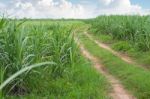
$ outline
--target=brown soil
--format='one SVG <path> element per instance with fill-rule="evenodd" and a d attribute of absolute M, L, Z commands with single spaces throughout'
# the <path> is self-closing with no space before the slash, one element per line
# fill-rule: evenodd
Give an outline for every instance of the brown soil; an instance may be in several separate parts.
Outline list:
<path fill-rule="evenodd" d="M 126 55 L 119 53 L 113 50 L 106 44 L 102 43 L 97 40 L 94 40 L 91 35 L 90 35 L 87 33 L 84 34 L 88 37 L 89 37 L 89 39 L 95 42 L 98 46 L 103 48 L 109 51 L 114 54 L 114 55 L 119 57 L 124 61 L 128 63 L 135 64 L 135 63 L 131 58 Z"/>
<path fill-rule="evenodd" d="M 101 64 L 99 59 L 95 57 L 86 50 L 83 45 L 79 44 L 78 40 L 76 39 L 77 42 L 80 47 L 81 52 L 83 55 L 84 56 L 91 61 L 96 69 L 107 78 L 108 82 L 110 83 L 112 87 L 112 91 L 110 92 L 110 96 L 114 99 L 136 99 L 135 97 L 130 94 L 130 93 L 126 91 L 120 82 L 114 77 L 108 73 L 102 64 Z"/>
<path fill-rule="evenodd" d="M 80 44 L 78 39 L 76 37 L 75 40 L 79 46 L 81 51 L 82 55 L 88 59 L 92 62 L 95 69 L 97 70 L 106 77 L 107 81 L 111 84 L 112 89 L 109 95 L 114 99 L 137 99 L 127 91 L 125 90 L 123 86 L 120 82 L 119 80 L 118 80 L 114 77 L 108 73 L 108 72 L 105 67 L 101 64 L 99 59 L 95 57 L 86 50 L 82 44 Z M 104 46 L 104 47 L 108 48 L 109 47 Z"/>
<path fill-rule="evenodd" d="M 93 39 L 93 37 L 89 34 L 85 32 L 85 34 L 90 40 L 95 42 L 98 46 L 109 51 L 110 52 L 114 55 L 118 57 L 124 61 L 130 64 L 133 64 L 139 67 L 144 69 L 145 70 L 149 70 L 142 65 L 135 62 L 132 58 L 125 54 L 119 53 L 121 52 L 114 51 L 114 50 L 109 47 L 111 46 L 108 46 L 108 45 L 101 42 L 97 40 Z"/>

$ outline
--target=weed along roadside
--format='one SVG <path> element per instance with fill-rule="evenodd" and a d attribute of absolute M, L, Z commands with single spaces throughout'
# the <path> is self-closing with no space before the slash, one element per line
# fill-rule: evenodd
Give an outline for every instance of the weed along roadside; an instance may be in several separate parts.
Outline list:
<path fill-rule="evenodd" d="M 54 99 L 58 98 L 59 99 L 85 99 L 89 98 L 98 99 L 107 99 L 107 86 L 108 88 L 107 82 L 104 76 L 99 74 L 96 70 L 92 68 L 92 64 L 90 62 L 80 55 L 80 52 L 72 37 L 73 35 L 72 33 L 73 29 L 79 28 L 85 24 L 81 21 L 62 21 L 64 20 L 56 21 L 52 21 L 50 20 L 47 22 L 43 20 L 26 20 L 24 21 L 15 19 L 11 20 L 3 17 L 0 21 L 0 66 L 1 64 L 0 71 L 0 88 L 1 90 L 0 95 L 0 99 L 21 99 L 19 98 L 30 99 L 47 98 Z M 57 63 L 54 65 L 48 63 L 52 62 Z M 33 68 L 37 66 L 39 68 Z"/>
<path fill-rule="evenodd" d="M 107 71 L 112 75 L 118 78 L 127 90 L 131 92 L 137 99 L 142 99 L 149 98 L 149 90 L 150 90 L 148 86 L 150 86 L 150 79 L 147 79 L 150 77 L 150 73 L 149 71 L 145 71 L 143 68 L 136 66 L 133 65 L 125 62 L 121 59 L 119 57 L 115 56 L 110 52 L 98 46 L 95 42 L 90 40 L 86 35 L 82 34 L 80 36 L 81 43 L 82 42 L 87 50 L 93 55 L 99 59 L 104 66 Z M 148 87 L 145 87 L 146 86 Z"/>
<path fill-rule="evenodd" d="M 104 43 L 100 42 L 102 41 L 96 40 L 96 36 L 93 36 L 85 32 L 84 34 L 92 41 L 93 41 L 100 47 L 104 49 L 109 51 L 110 52 L 114 55 L 118 57 L 124 61 L 130 64 L 132 64 L 141 68 L 145 69 L 147 72 L 149 69 L 141 64 L 139 64 L 133 59 L 131 57 L 120 52 L 118 52 L 114 50 L 108 45 Z"/>
<path fill-rule="evenodd" d="M 3 17 L 0 16 L 0 99 L 150 99 L 150 73 L 149 69 L 150 63 L 150 44 L 149 27 L 150 23 L 149 16 L 131 16 L 115 15 L 113 16 L 100 16 L 96 18 L 88 19 L 18 19 Z"/>
<path fill-rule="evenodd" d="M 130 57 L 138 66 L 138 64 L 148 69 L 150 68 L 150 58 L 149 53 L 150 55 L 150 45 L 149 26 L 150 24 L 149 20 L 150 16 L 100 16 L 94 19 L 84 21 L 90 25 L 88 32 L 87 30 L 87 32 L 91 34 L 94 38 L 96 40 L 98 40 L 103 43 L 107 44 L 114 50 L 122 54 Z M 117 23 L 116 21 L 117 19 Z"/>
<path fill-rule="evenodd" d="M 111 75 L 106 71 L 104 66 L 101 64 L 99 59 L 93 56 L 87 51 L 83 45 L 79 44 L 78 44 L 80 47 L 81 52 L 83 55 L 84 56 L 92 62 L 96 70 L 98 71 L 102 74 L 107 78 L 107 80 L 112 88 L 113 89 L 109 89 L 112 90 L 107 92 L 109 92 L 108 94 L 111 98 L 116 99 L 136 99 L 136 98 L 124 89 L 124 88 L 118 80 Z"/>

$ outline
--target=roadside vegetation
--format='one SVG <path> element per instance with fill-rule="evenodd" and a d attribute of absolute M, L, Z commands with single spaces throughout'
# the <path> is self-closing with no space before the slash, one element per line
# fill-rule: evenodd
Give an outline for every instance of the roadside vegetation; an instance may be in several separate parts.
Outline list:
<path fill-rule="evenodd" d="M 104 69 L 109 72 L 113 76 L 118 78 L 124 86 L 125 88 L 129 90 L 129 92 L 133 94 L 138 99 L 148 99 L 150 96 L 150 81 L 149 76 L 150 78 L 150 73 L 149 71 L 135 65 L 130 64 L 125 62 L 121 59 L 118 57 L 114 55 L 110 52 L 100 47 L 93 41 L 89 39 L 86 35 L 82 34 L 80 34 L 80 39 L 81 41 L 84 45 L 87 50 L 96 57 L 97 57 L 104 66 Z"/>
<path fill-rule="evenodd" d="M 127 54 L 133 58 L 136 62 L 143 65 L 147 68 L 150 68 L 150 27 L 149 29 L 150 23 L 150 16 L 101 16 L 94 19 L 86 20 L 86 23 L 90 24 L 89 33 L 93 34 L 94 38 L 99 40 L 111 46 L 114 50 L 119 51 L 123 53 Z"/>
<path fill-rule="evenodd" d="M 22 20 L 4 18 L 0 18 L 0 99 L 35 99 L 39 98 L 62 99 L 108 99 L 112 98 L 109 96 L 112 90 L 109 82 L 104 75 L 100 73 L 92 67 L 95 63 L 90 62 L 82 56 L 82 52 L 74 40 L 79 38 L 79 42 L 85 47 L 87 51 L 99 60 L 103 67 L 108 73 L 119 81 L 120 81 L 122 86 L 130 93 L 138 99 L 146 99 L 150 98 L 150 72 L 148 69 L 138 66 L 142 64 L 142 65 L 150 69 L 150 16 L 101 16 L 93 19 L 81 20 L 76 20 L 72 19 L 68 20 L 63 19 L 57 20 L 47 20 L 49 19 L 42 20 L 20 19 Z M 94 39 L 98 40 L 110 46 L 115 50 L 120 52 L 126 54 L 134 59 L 139 65 L 131 64 L 124 61 L 119 57 L 115 55 L 109 51 L 99 46 L 84 33 L 85 32 L 90 33 Z"/>
<path fill-rule="evenodd" d="M 91 66 L 91 63 L 90 63 L 80 55 L 80 51 L 74 41 L 73 34 L 74 29 L 82 25 L 84 23 L 77 21 L 65 21 L 61 20 L 57 21 L 44 21 L 40 20 L 36 21 L 31 20 L 27 21 L 21 20 L 13 20 L 2 18 L 0 20 L 0 85 L 2 85 L 7 79 L 12 77 L 16 73 L 33 65 L 40 65 L 40 67 L 28 69 L 9 81 L 0 91 L 0 99 L 18 99 L 22 98 L 24 99 L 46 98 L 57 99 L 55 98 L 67 99 L 71 98 L 72 99 L 85 99 L 89 98 L 96 99 L 107 99 L 107 93 L 108 89 L 107 82 L 104 76 L 95 71 Z M 43 63 L 47 62 L 47 64 Z"/>

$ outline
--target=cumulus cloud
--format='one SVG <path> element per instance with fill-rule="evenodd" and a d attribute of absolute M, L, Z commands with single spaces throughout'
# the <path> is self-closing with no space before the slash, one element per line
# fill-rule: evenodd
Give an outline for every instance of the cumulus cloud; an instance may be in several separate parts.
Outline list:
<path fill-rule="evenodd" d="M 100 3 L 98 5 L 96 2 L 88 0 L 81 0 L 80 2 L 76 3 L 72 3 L 71 1 L 67 0 L 12 0 L 14 1 L 9 1 L 6 3 L 0 1 L 0 12 L 6 12 L 12 16 L 19 18 L 27 17 L 28 18 L 89 18 L 104 14 L 110 15 L 111 14 L 140 14 L 144 15 L 146 14 L 150 14 L 150 10 L 146 9 L 142 9 L 142 7 L 138 5 L 135 5 L 131 4 L 130 0 L 96 0 Z"/>
<path fill-rule="evenodd" d="M 106 6 L 107 5 L 108 5 L 114 0 L 99 0 L 99 2 Z"/>
<path fill-rule="evenodd" d="M 61 0 L 58 2 L 54 2 L 54 0 L 41 0 L 37 2 L 37 6 L 39 7 L 37 7 L 38 11 L 45 11 L 43 12 L 47 15 L 45 16 L 54 16 L 56 18 L 62 17 L 67 18 L 84 18 L 86 14 L 86 10 L 82 5 L 78 4 L 75 5 L 70 2 L 66 0 Z"/>
<path fill-rule="evenodd" d="M 8 13 L 14 14 L 12 15 L 15 16 L 18 18 L 26 17 L 29 18 L 85 18 L 92 17 L 92 11 L 85 6 L 80 4 L 74 4 L 71 2 L 67 0 L 36 0 L 37 1 L 32 0 L 28 1 L 30 0 L 25 1 L 21 0 L 16 0 L 13 2 L 11 2 L 11 7 L 7 6 L 6 8 Z"/>
<path fill-rule="evenodd" d="M 139 14 L 143 11 L 142 10 L 141 6 L 137 5 L 132 5 L 130 1 L 131 0 L 99 0 L 100 4 L 101 2 L 102 7 L 99 8 L 99 13 L 102 14 Z"/>

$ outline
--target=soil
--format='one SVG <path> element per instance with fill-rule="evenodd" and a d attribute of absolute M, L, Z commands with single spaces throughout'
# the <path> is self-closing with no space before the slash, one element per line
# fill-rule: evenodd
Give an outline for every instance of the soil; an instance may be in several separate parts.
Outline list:
<path fill-rule="evenodd" d="M 95 57 L 86 50 L 83 45 L 79 43 L 77 39 L 76 40 L 77 42 L 80 47 L 81 52 L 83 55 L 85 57 L 90 60 L 93 64 L 96 70 L 97 70 L 106 77 L 107 81 L 111 84 L 112 89 L 110 93 L 108 94 L 114 99 L 137 99 L 127 91 L 125 90 L 123 86 L 119 81 L 120 80 L 118 80 L 107 72 L 107 71 L 101 63 L 99 59 Z M 102 46 L 104 47 L 108 48 L 106 46 Z"/>

